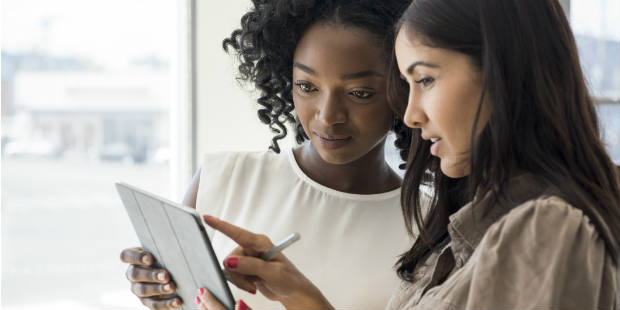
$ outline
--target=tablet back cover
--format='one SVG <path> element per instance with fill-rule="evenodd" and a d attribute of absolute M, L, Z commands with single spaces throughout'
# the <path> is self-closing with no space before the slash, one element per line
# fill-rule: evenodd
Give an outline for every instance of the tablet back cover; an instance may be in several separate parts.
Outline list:
<path fill-rule="evenodd" d="M 195 214 L 194 209 L 174 203 L 124 183 L 117 183 L 116 186 L 125 207 L 143 248 L 154 255 L 156 262 L 155 267 L 161 267 L 169 270 L 177 287 L 176 292 L 183 301 L 182 309 L 197 309 L 194 300 L 197 295 L 197 288 L 202 287 L 209 289 L 216 298 L 228 309 L 234 309 L 234 300 L 219 265 L 218 260 L 211 246 L 204 228 Z"/>

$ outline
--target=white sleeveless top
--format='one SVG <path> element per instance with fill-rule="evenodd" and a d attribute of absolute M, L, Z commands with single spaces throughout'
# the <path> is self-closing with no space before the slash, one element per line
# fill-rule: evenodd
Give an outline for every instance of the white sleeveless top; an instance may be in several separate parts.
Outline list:
<path fill-rule="evenodd" d="M 205 156 L 201 172 L 196 208 L 200 215 L 208 214 L 230 222 L 253 232 L 267 235 L 275 244 L 293 232 L 299 232 L 302 238 L 283 252 L 322 292 L 334 307 L 348 309 L 383 309 L 399 282 L 393 267 L 400 254 L 408 250 L 412 243 L 406 231 L 400 207 L 400 189 L 379 194 L 363 195 L 340 192 L 319 184 L 304 174 L 298 165 L 290 148 L 286 153 L 280 155 L 270 152 L 234 152 L 211 154 Z M 267 299 L 259 293 L 252 295 L 230 284 L 235 300 L 242 299 L 253 309 L 283 309 L 281 304 Z M 225 235 L 206 227 L 219 261 L 223 260 L 237 245 Z"/>

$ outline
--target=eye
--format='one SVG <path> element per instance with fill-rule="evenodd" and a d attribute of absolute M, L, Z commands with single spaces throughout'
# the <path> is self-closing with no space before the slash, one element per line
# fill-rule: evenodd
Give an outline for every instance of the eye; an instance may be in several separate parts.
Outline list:
<path fill-rule="evenodd" d="M 435 81 L 434 78 L 430 77 L 425 77 L 418 80 L 416 80 L 415 83 L 420 84 L 424 87 L 428 87 L 429 86 Z"/>
<path fill-rule="evenodd" d="M 295 86 L 303 93 L 309 93 L 319 90 L 311 84 L 312 83 L 301 81 L 299 81 L 295 83 Z"/>
<path fill-rule="evenodd" d="M 361 90 L 355 90 L 348 93 L 359 99 L 368 99 L 372 98 L 375 94 L 374 92 Z"/>

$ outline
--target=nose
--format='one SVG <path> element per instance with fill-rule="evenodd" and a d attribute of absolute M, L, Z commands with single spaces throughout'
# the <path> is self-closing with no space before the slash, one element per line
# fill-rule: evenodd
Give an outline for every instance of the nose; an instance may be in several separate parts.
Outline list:
<path fill-rule="evenodd" d="M 411 128 L 420 128 L 429 120 L 420 105 L 418 99 L 417 101 L 414 94 L 410 89 L 409 93 L 407 106 L 403 120 L 406 125 Z"/>
<path fill-rule="evenodd" d="M 319 106 L 316 116 L 321 123 L 326 126 L 330 126 L 341 123 L 345 123 L 347 120 L 347 115 L 346 108 L 337 95 L 328 93 L 325 96 Z"/>

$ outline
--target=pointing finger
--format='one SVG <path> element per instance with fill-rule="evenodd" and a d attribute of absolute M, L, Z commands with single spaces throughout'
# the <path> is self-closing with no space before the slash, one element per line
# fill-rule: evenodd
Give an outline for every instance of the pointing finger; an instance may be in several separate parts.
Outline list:
<path fill-rule="evenodd" d="M 270 249 L 274 246 L 267 237 L 263 235 L 258 235 L 237 226 L 211 216 L 206 215 L 202 217 L 206 224 L 219 231 L 230 238 L 246 250 L 252 250 L 257 252 L 263 252 Z"/>

